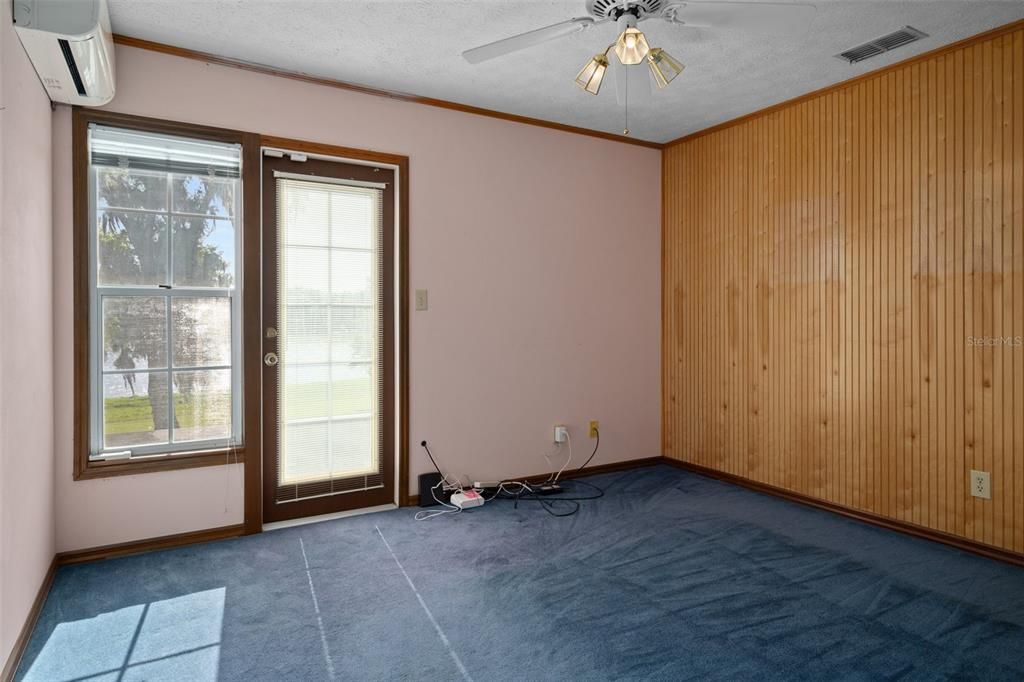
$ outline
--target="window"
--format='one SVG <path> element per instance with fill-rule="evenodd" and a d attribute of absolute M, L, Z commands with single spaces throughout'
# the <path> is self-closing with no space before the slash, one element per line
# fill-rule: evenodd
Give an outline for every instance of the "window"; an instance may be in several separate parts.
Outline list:
<path fill-rule="evenodd" d="M 242 232 L 241 144 L 139 130 L 92 122 L 87 128 L 88 260 L 88 383 L 89 399 L 88 460 L 117 461 L 163 457 L 227 448 L 240 443 L 242 434 L 240 257 Z"/>

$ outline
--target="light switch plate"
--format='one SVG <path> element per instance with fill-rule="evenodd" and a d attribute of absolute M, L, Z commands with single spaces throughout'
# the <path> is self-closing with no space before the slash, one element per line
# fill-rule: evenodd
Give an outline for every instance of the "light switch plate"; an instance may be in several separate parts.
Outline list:
<path fill-rule="evenodd" d="M 420 311 L 426 311 L 428 308 L 428 293 L 426 289 L 417 289 L 415 292 L 415 310 Z"/>

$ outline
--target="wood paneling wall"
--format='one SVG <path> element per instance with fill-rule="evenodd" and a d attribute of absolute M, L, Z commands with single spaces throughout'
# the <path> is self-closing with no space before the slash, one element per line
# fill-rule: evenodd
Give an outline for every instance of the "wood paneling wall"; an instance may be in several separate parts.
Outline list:
<path fill-rule="evenodd" d="M 1024 553 L 1024 96 L 1024 29 L 1018 29 L 902 66 L 665 148 L 663 159 L 663 454 L 835 503 Z M 991 471 L 992 499 L 986 502 L 969 496 L 969 470 Z"/>

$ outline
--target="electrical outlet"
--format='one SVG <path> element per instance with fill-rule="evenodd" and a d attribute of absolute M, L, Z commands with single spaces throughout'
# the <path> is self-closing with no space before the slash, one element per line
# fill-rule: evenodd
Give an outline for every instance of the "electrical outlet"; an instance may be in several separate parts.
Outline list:
<path fill-rule="evenodd" d="M 417 289 L 415 292 L 415 309 L 418 311 L 424 311 L 428 310 L 428 293 L 426 289 Z"/>
<path fill-rule="evenodd" d="M 595 420 L 589 421 L 589 437 L 592 439 L 598 438 L 599 422 Z"/>
<path fill-rule="evenodd" d="M 989 472 L 973 470 L 970 471 L 970 491 L 972 496 L 983 499 L 991 499 L 991 477 Z"/>
<path fill-rule="evenodd" d="M 556 425 L 554 428 L 554 443 L 565 443 L 568 439 L 568 432 L 567 428 L 563 425 Z"/>

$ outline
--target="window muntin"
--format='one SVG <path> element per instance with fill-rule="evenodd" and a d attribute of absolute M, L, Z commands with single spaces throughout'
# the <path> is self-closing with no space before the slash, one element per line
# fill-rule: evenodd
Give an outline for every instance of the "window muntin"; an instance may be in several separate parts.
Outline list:
<path fill-rule="evenodd" d="M 176 454 L 229 446 L 241 443 L 241 406 L 240 272 L 237 255 L 241 253 L 241 146 L 92 124 L 89 129 L 90 333 L 90 457 L 96 459 Z"/>
<path fill-rule="evenodd" d="M 382 487 L 383 370 L 383 230 L 384 186 L 364 186 L 333 180 L 320 182 L 283 173 L 276 180 L 278 247 L 277 287 L 279 336 L 278 423 L 279 435 L 276 501 L 281 502 Z"/>

